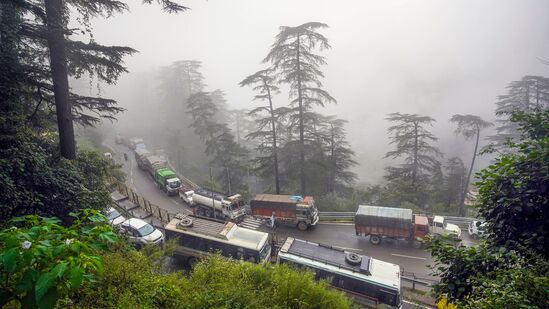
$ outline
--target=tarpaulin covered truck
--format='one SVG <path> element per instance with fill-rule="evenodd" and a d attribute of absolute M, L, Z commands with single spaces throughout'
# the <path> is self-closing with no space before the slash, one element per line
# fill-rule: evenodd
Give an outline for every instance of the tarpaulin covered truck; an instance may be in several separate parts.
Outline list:
<path fill-rule="evenodd" d="M 429 234 L 429 225 L 428 218 L 424 216 L 414 215 L 411 209 L 383 207 L 375 206 L 368 206 L 360 205 L 355 215 L 355 227 L 356 235 L 370 236 L 370 242 L 376 245 L 380 243 L 383 238 L 387 238 L 408 240 L 415 248 L 419 248 L 422 244 L 421 240 Z"/>
<path fill-rule="evenodd" d="M 275 220 L 275 224 L 281 224 L 295 226 L 301 230 L 305 230 L 311 226 L 315 226 L 318 222 L 319 218 L 318 214 L 318 210 L 315 205 L 314 200 L 312 196 L 307 196 L 304 198 L 299 196 L 264 194 L 258 194 L 250 202 L 251 211 L 253 216 L 257 218 Z"/>

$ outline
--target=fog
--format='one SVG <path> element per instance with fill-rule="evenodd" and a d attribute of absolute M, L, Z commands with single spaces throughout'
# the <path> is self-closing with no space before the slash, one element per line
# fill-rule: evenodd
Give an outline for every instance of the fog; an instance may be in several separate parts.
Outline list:
<path fill-rule="evenodd" d="M 392 161 L 383 157 L 388 147 L 386 115 L 391 112 L 414 113 L 431 116 L 438 121 L 432 130 L 439 139 L 438 144 L 446 158 L 458 155 L 469 165 L 473 143 L 453 134 L 454 125 L 447 121 L 454 114 L 476 114 L 488 120 L 494 120 L 494 103 L 497 96 L 505 93 L 506 84 L 527 75 L 549 75 L 549 66 L 543 65 L 536 57 L 549 58 L 549 1 L 388 1 L 384 0 L 374 1 L 228 1 L 224 0 L 194 1 L 178 1 L 190 7 L 190 11 L 174 15 L 163 13 L 158 6 L 140 5 L 141 1 L 132 1 L 131 12 L 106 19 L 93 19 L 95 41 L 108 45 L 127 45 L 140 51 L 125 61 L 130 73 L 122 76 L 116 86 L 101 86 L 101 95 L 119 100 L 119 104 L 127 109 L 116 126 L 128 130 L 129 125 L 139 127 L 135 120 L 137 115 L 153 110 L 160 100 L 155 79 L 159 68 L 178 60 L 200 60 L 208 90 L 224 89 L 230 108 L 251 108 L 253 93 L 250 88 L 239 88 L 238 83 L 245 77 L 267 66 L 260 62 L 266 55 L 281 25 L 295 26 L 313 20 L 330 25 L 323 33 L 329 40 L 333 48 L 322 53 L 329 64 L 323 67 L 325 88 L 339 103 L 320 110 L 324 114 L 331 114 L 347 120 L 348 137 L 360 165 L 354 169 L 362 182 L 371 183 L 381 179 L 384 167 Z M 274 102 L 277 107 L 288 103 L 287 92 L 283 91 Z M 476 167 L 486 165 L 487 159 L 482 157 Z M 97 94 L 97 88 L 92 85 L 87 91 Z"/>

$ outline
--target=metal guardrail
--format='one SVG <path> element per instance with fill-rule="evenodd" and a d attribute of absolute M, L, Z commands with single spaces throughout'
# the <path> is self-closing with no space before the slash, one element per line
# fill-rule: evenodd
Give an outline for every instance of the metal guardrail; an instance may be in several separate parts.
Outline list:
<path fill-rule="evenodd" d="M 319 212 L 319 216 L 322 218 L 329 219 L 350 219 L 354 218 L 355 214 L 355 212 Z M 479 220 L 474 218 L 462 217 L 444 216 L 446 222 L 461 225 L 466 225 L 473 221 L 477 220 Z"/>
<path fill-rule="evenodd" d="M 350 218 L 350 219 L 354 218 L 355 214 L 355 212 L 319 212 L 319 216 L 322 218 L 339 219 L 345 219 Z"/>

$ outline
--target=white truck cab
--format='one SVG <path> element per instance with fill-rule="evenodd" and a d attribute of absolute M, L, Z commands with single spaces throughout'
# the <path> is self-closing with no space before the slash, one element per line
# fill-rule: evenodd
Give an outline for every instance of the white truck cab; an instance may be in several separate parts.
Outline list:
<path fill-rule="evenodd" d="M 194 192 L 193 190 L 190 190 L 186 191 L 180 191 L 179 194 L 180 198 L 186 203 L 190 206 L 193 206 L 193 196 Z"/>
<path fill-rule="evenodd" d="M 449 223 L 446 222 L 444 217 L 442 216 L 434 216 L 433 223 L 431 227 L 431 232 L 432 234 L 447 235 L 452 234 L 458 237 L 458 238 L 461 237 L 461 230 L 457 225 Z"/>

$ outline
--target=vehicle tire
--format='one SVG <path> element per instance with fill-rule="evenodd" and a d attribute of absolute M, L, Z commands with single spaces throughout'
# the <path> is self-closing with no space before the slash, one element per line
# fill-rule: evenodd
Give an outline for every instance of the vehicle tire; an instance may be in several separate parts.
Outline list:
<path fill-rule="evenodd" d="M 204 212 L 205 216 L 211 218 L 213 217 L 213 213 L 212 211 L 208 209 L 209 210 L 205 210 Z"/>
<path fill-rule="evenodd" d="M 191 257 L 193 256 L 189 257 L 188 256 L 187 263 L 190 267 L 192 269 L 197 264 L 198 260 L 196 257 Z"/>
<path fill-rule="evenodd" d="M 302 231 L 303 231 L 307 230 L 308 226 L 306 222 L 302 221 L 301 221 L 297 224 L 297 228 Z"/>
<path fill-rule="evenodd" d="M 183 227 L 191 227 L 193 225 L 193 221 L 192 219 L 187 217 L 188 218 L 184 218 L 177 224 Z"/>
<path fill-rule="evenodd" d="M 421 248 L 423 244 L 422 242 L 417 240 L 413 240 L 412 243 L 412 247 L 416 249 L 420 249 Z"/>
<path fill-rule="evenodd" d="M 361 263 L 362 259 L 362 258 L 360 255 L 353 252 L 346 252 L 345 255 L 345 259 L 347 262 L 348 263 L 352 265 L 358 265 Z"/>
<path fill-rule="evenodd" d="M 370 238 L 370 242 L 375 245 L 377 245 L 381 243 L 381 237 L 380 237 L 376 235 L 371 235 Z"/>

